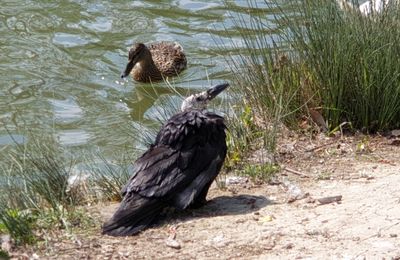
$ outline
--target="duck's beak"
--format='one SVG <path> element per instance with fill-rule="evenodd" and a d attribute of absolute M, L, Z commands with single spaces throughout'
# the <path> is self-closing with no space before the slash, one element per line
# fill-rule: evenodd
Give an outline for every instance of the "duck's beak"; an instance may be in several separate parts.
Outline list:
<path fill-rule="evenodd" d="M 124 70 L 121 74 L 121 79 L 123 79 L 127 77 L 129 75 L 133 68 L 136 63 L 134 60 L 136 59 L 130 59 Z"/>
<path fill-rule="evenodd" d="M 214 98 L 227 88 L 229 85 L 229 83 L 223 83 L 218 85 L 217 85 L 207 90 L 208 98 L 210 100 Z"/>

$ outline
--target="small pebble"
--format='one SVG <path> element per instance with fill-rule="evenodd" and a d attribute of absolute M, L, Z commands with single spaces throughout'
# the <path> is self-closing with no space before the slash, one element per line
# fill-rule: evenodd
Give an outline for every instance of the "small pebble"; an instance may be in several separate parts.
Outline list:
<path fill-rule="evenodd" d="M 294 248 L 294 244 L 293 243 L 289 243 L 283 247 L 286 249 L 290 249 Z"/>
<path fill-rule="evenodd" d="M 170 238 L 169 238 L 165 240 L 166 245 L 169 247 L 176 249 L 181 249 L 181 246 L 179 242 L 174 239 Z"/>

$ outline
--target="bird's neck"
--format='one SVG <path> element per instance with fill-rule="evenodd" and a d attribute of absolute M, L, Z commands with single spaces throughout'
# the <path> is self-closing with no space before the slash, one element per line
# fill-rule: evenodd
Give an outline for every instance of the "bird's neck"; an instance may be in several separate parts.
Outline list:
<path fill-rule="evenodd" d="M 152 58 L 150 51 L 146 51 L 148 52 L 144 53 L 142 59 L 139 60 L 135 65 L 133 69 L 133 75 L 135 80 L 145 82 L 149 82 L 153 80 L 160 80 L 162 79 L 162 75 L 161 73 L 155 64 Z"/>

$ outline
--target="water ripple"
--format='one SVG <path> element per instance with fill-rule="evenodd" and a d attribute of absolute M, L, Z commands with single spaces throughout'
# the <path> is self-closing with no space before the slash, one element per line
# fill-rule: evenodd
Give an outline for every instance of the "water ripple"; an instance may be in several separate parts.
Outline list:
<path fill-rule="evenodd" d="M 76 146 L 83 145 L 87 143 L 91 137 L 90 133 L 84 130 L 79 129 L 76 129 L 72 130 L 67 130 L 59 131 L 56 135 L 57 138 L 61 145 L 68 146 Z"/>
<path fill-rule="evenodd" d="M 57 123 L 62 123 L 69 124 L 73 122 L 75 122 L 83 118 L 83 111 L 79 105 L 77 103 L 72 97 L 69 97 L 69 98 L 65 100 L 61 100 L 49 99 L 49 101 L 53 106 L 54 112 L 54 116 Z"/>
<path fill-rule="evenodd" d="M 55 133 L 61 145 L 90 148 L 95 146 L 112 154 L 127 146 L 138 145 L 133 142 L 134 130 L 125 127 L 133 123 L 144 122 L 150 124 L 167 114 L 170 101 L 180 102 L 176 94 L 186 95 L 188 90 L 203 89 L 213 82 L 223 79 L 229 80 L 229 70 L 223 55 L 241 55 L 244 44 L 240 39 L 240 25 L 235 24 L 232 19 L 240 15 L 246 19 L 247 15 L 255 11 L 246 0 L 227 1 L 225 5 L 218 1 L 196 0 L 90 1 L 74 0 L 70 1 L 16 0 L 2 2 L 0 6 L 0 79 L 2 83 L 0 87 L 0 119 L 7 121 L 7 127 L 13 124 L 31 129 L 39 129 L 41 133 Z M 157 40 L 171 40 L 180 42 L 184 48 L 188 58 L 188 69 L 170 82 L 177 87 L 176 93 L 165 87 L 165 83 L 146 84 L 135 82 L 131 79 L 120 81 L 119 76 L 127 61 L 129 48 L 133 42 L 149 42 Z M 0 135 L 6 131 L 0 127 Z"/>
<path fill-rule="evenodd" d="M 65 47 L 70 47 L 83 46 L 89 43 L 94 43 L 100 41 L 97 39 L 90 39 L 86 37 L 77 34 L 61 33 L 55 33 L 55 34 L 53 38 L 53 43 L 64 46 Z"/>
<path fill-rule="evenodd" d="M 93 31 L 100 32 L 104 32 L 111 31 L 112 27 L 112 21 L 111 21 L 106 17 L 97 17 L 96 16 L 95 21 L 92 22 L 82 21 L 81 25 Z"/>

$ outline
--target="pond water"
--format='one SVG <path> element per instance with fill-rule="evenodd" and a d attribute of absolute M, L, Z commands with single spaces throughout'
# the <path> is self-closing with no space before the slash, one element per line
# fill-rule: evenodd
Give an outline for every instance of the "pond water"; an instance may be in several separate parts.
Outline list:
<path fill-rule="evenodd" d="M 71 0 L 67 1 L 21 0 L 15 1 L 3 0 L 0 7 L 0 152 L 5 146 L 25 142 L 24 133 L 28 132 L 37 138 L 52 136 L 62 146 L 71 149 L 95 149 L 107 155 L 118 154 L 125 147 L 137 146 L 133 137 L 137 134 L 131 125 L 140 122 L 150 127 L 160 109 L 162 97 L 180 101 L 179 93 L 184 95 L 189 90 L 195 91 L 230 78 L 229 69 L 223 56 L 227 54 L 226 48 L 223 52 L 217 46 L 215 39 L 229 47 L 234 42 L 240 47 L 239 33 L 231 18 L 238 14 L 246 14 L 249 10 L 247 1 L 229 1 L 225 4 L 221 1 L 198 0 L 94 1 Z M 179 41 L 184 48 L 188 58 L 188 69 L 171 83 L 177 88 L 175 93 L 163 82 L 153 85 L 138 83 L 131 79 L 121 83 L 119 76 L 127 61 L 127 49 L 134 42 L 148 42 L 162 40 Z M 231 54 L 239 54 L 242 50 L 232 48 Z"/>

